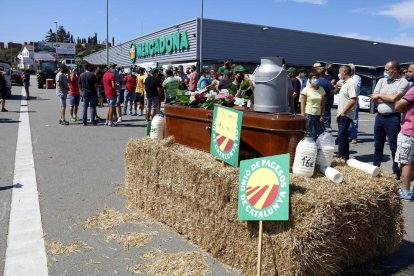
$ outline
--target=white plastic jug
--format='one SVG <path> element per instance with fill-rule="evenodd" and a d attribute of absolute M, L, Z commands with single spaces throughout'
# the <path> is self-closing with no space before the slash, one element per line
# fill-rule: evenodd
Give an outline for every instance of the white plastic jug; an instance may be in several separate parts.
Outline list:
<path fill-rule="evenodd" d="M 150 136 L 151 139 L 163 139 L 164 137 L 165 119 L 163 115 L 159 114 L 157 114 L 153 119 L 151 123 L 151 127 Z"/>
<path fill-rule="evenodd" d="M 319 136 L 316 142 L 318 150 L 316 164 L 320 166 L 330 167 L 333 157 L 334 153 L 335 145 L 334 139 L 330 130 L 331 129 L 327 129 L 325 132 L 320 135 Z"/>
<path fill-rule="evenodd" d="M 293 174 L 306 177 L 312 177 L 314 172 L 317 154 L 317 146 L 312 137 L 306 137 L 300 141 L 296 148 L 295 157 L 292 170 Z"/>

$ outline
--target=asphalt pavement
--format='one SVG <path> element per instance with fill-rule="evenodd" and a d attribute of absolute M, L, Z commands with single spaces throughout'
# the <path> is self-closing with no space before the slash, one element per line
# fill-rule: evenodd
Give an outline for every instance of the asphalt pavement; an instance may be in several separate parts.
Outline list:
<path fill-rule="evenodd" d="M 111 230 L 85 229 L 80 225 L 88 218 L 106 207 L 127 213 L 125 206 L 125 197 L 117 192 L 118 188 L 123 186 L 125 174 L 123 155 L 128 139 L 146 136 L 146 123 L 143 117 L 124 116 L 124 122 L 118 127 L 106 127 L 102 122 L 97 126 L 84 126 L 79 122 L 64 126 L 58 124 L 58 115 L 59 105 L 54 90 L 37 89 L 32 85 L 31 93 L 35 98 L 28 102 L 35 165 L 43 229 L 45 234 L 44 238 L 47 243 L 58 241 L 65 243 L 81 242 L 88 245 L 76 252 L 58 255 L 54 255 L 48 252 L 48 266 L 50 275 L 129 275 L 128 268 L 139 263 L 146 262 L 141 257 L 144 253 L 160 250 L 166 253 L 195 251 L 201 254 L 209 267 L 211 275 L 237 275 L 237 273 L 179 235 L 159 223 L 123 224 Z M 12 99 L 7 101 L 8 113 L 0 113 L 0 164 L 2 171 L 0 178 L 0 260 L 5 258 L 11 193 L 13 189 L 13 174 L 19 115 L 21 87 L 14 86 Z M 414 203 L 404 203 L 404 212 L 406 228 L 405 242 L 398 252 L 374 265 L 353 269 L 347 275 L 414 275 Z M 358 145 L 351 145 L 351 155 L 362 161 L 371 162 L 373 151 L 373 123 L 375 116 L 366 112 L 360 112 Z M 151 241 L 142 247 L 125 249 L 115 241 L 107 241 L 106 236 L 112 233 L 124 233 L 126 232 L 157 233 Z M 385 155 L 382 169 L 391 171 L 390 149 L 386 143 Z M 98 115 L 104 118 L 107 108 L 98 108 Z M 0 262 L 0 274 L 4 268 L 4 262 Z M 333 129 L 336 130 L 336 124 L 332 123 Z"/>

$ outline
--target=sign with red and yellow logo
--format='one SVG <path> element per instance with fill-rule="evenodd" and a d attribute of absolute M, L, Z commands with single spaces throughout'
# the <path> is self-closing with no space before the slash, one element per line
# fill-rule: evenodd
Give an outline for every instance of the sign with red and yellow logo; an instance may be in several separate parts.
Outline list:
<path fill-rule="evenodd" d="M 240 220 L 288 220 L 289 212 L 289 154 L 285 154 L 275 156 L 253 159 L 240 162 L 239 190 L 238 207 L 238 216 Z"/>
<path fill-rule="evenodd" d="M 215 106 L 213 116 L 213 123 L 211 136 L 211 140 L 210 151 L 212 155 L 236 167 L 238 166 L 238 160 L 240 141 L 240 135 L 242 123 L 242 117 L 243 113 L 239 111 L 229 108 L 219 106 Z"/>

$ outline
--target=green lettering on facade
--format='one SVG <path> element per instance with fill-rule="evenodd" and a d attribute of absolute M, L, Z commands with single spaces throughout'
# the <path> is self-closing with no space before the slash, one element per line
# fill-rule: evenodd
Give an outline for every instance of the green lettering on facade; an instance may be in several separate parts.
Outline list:
<path fill-rule="evenodd" d="M 173 34 L 172 35 L 172 48 L 174 52 L 179 51 L 180 49 L 180 34 L 181 33 L 177 32 Z"/>
<path fill-rule="evenodd" d="M 160 50 L 160 54 L 164 54 L 165 53 L 166 45 L 165 37 L 161 37 L 160 39 L 159 37 Z"/>
<path fill-rule="evenodd" d="M 155 41 L 155 46 L 154 53 L 155 55 L 160 54 L 159 40 L 157 38 Z"/>
<path fill-rule="evenodd" d="M 185 31 L 181 32 L 181 33 L 180 50 L 184 50 L 184 49 L 188 50 L 189 48 L 189 44 L 187 35 L 186 31 Z"/>
<path fill-rule="evenodd" d="M 136 54 L 137 58 L 144 56 L 142 54 L 142 49 L 141 44 L 137 44 L 136 47 Z"/>
<path fill-rule="evenodd" d="M 150 41 L 149 42 L 149 55 L 151 55 L 151 57 L 154 53 L 154 41 L 152 40 Z"/>
<path fill-rule="evenodd" d="M 189 44 L 186 30 L 181 32 L 177 32 L 164 36 L 151 40 L 147 40 L 137 44 L 135 44 L 136 48 L 136 58 L 143 58 L 156 55 L 176 52 L 189 49 Z"/>
<path fill-rule="evenodd" d="M 173 49 L 172 35 L 167 35 L 166 38 L 166 49 L 167 53 L 171 53 Z"/>

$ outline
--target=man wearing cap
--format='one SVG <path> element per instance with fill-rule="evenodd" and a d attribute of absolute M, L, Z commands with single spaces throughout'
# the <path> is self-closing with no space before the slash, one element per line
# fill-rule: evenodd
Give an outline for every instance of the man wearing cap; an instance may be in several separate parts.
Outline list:
<path fill-rule="evenodd" d="M 204 88 L 210 84 L 210 82 L 207 77 L 208 71 L 208 69 L 202 69 L 201 71 L 201 75 L 197 83 L 197 89 L 198 91 L 202 91 Z"/>
<path fill-rule="evenodd" d="M 230 75 L 231 74 L 229 70 L 225 69 L 224 69 L 222 73 L 223 74 L 222 78 L 219 83 L 218 88 L 220 90 L 224 89 L 228 89 L 232 82 Z"/>
<path fill-rule="evenodd" d="M 162 91 L 162 86 L 159 78 L 158 77 L 159 73 L 158 69 L 153 69 L 150 73 L 151 75 L 146 78 L 145 81 L 145 89 L 147 101 L 147 108 L 146 117 L 147 121 L 152 120 L 152 119 L 156 114 L 158 109 L 159 99 L 161 95 Z"/>
<path fill-rule="evenodd" d="M 239 65 L 234 68 L 233 72 L 234 76 L 233 77 L 233 81 L 230 85 L 228 89 L 229 93 L 234 96 L 237 97 L 241 97 L 245 95 L 249 97 L 253 94 L 252 88 L 253 86 L 252 82 L 248 79 L 245 78 L 245 68 L 241 65 Z"/>
<path fill-rule="evenodd" d="M 401 117 L 400 113 L 395 110 L 395 102 L 401 99 L 407 91 L 408 85 L 408 81 L 400 75 L 400 65 L 398 61 L 392 60 L 387 62 L 384 68 L 384 77 L 379 80 L 370 99 L 377 103 L 378 114 L 376 115 L 374 127 L 374 152 L 373 165 L 380 167 L 383 157 L 383 151 L 386 139 L 388 141 L 392 155 L 393 164 L 392 169 L 396 179 L 399 180 L 401 175 L 397 162 L 395 162 L 395 156 L 397 148 L 397 136 L 401 129 L 400 125 Z"/>

